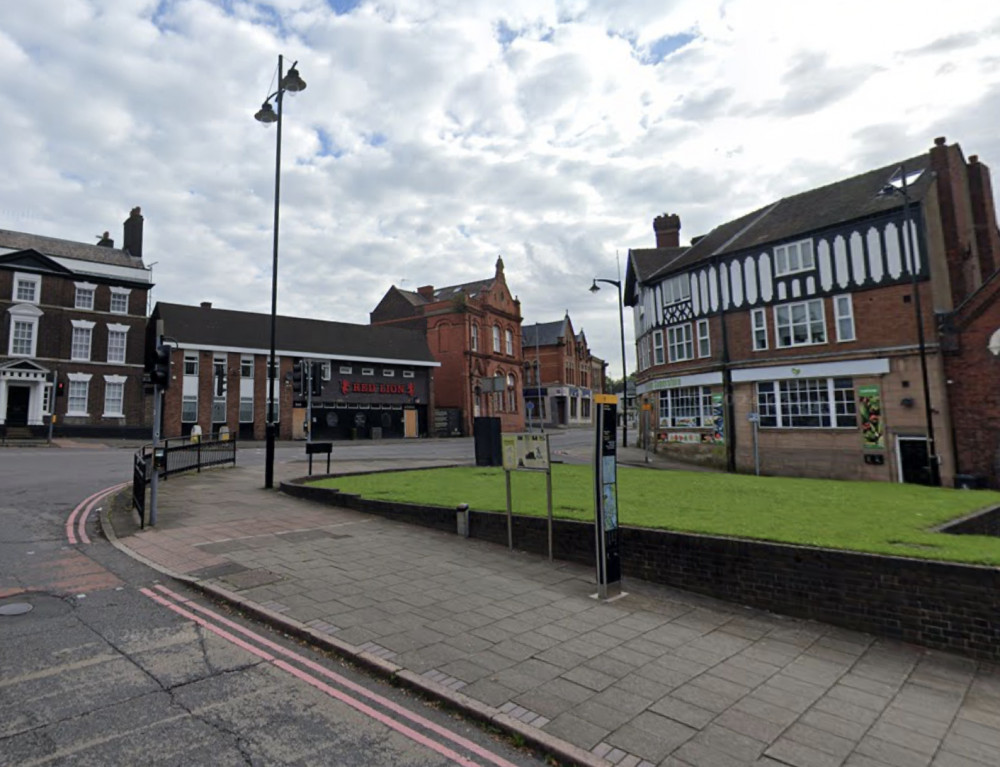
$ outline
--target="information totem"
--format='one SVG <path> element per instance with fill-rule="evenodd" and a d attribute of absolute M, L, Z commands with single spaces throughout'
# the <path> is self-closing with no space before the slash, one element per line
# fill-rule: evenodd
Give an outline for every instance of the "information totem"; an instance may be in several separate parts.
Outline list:
<path fill-rule="evenodd" d="M 617 457 L 617 396 L 602 394 L 594 397 L 596 409 L 595 480 L 595 526 L 598 598 L 607 599 L 619 596 L 621 592 L 621 573 L 616 473 Z"/>

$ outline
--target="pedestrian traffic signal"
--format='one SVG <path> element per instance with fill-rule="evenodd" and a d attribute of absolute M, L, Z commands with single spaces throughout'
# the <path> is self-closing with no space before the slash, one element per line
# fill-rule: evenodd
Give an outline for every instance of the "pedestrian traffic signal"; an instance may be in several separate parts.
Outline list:
<path fill-rule="evenodd" d="M 65 382 L 60 380 L 56 384 L 56 397 L 65 395 Z"/>
<path fill-rule="evenodd" d="M 318 362 L 313 362 L 311 366 L 311 393 L 313 397 L 318 397 L 322 395 L 322 379 L 321 375 L 322 371 L 322 363 Z"/>
<path fill-rule="evenodd" d="M 305 372 L 304 367 L 304 363 L 300 361 L 296 361 L 293 365 L 292 372 L 292 377 L 293 391 L 296 397 L 300 397 L 304 395 L 306 389 L 304 379 Z"/>
<path fill-rule="evenodd" d="M 162 344 L 157 346 L 154 352 L 154 361 L 153 368 L 151 372 L 151 381 L 154 385 L 165 389 L 169 387 L 170 383 L 170 365 L 171 347 Z"/>

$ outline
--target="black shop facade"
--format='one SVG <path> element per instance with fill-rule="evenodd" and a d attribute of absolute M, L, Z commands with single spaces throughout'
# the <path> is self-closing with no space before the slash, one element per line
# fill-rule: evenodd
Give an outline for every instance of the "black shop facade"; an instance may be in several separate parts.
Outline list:
<path fill-rule="evenodd" d="M 312 418 L 313 438 L 319 440 L 336 440 L 422 437 L 428 435 L 428 418 L 432 385 L 432 367 L 380 360 L 363 360 L 320 362 L 323 372 L 329 369 L 329 379 L 323 381 L 312 401 Z M 310 403 L 307 398 L 297 403 L 305 408 Z"/>

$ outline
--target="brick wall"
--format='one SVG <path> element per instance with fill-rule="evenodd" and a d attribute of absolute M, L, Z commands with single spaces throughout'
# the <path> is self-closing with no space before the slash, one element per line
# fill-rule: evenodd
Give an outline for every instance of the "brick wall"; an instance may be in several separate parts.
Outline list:
<path fill-rule="evenodd" d="M 711 596 L 746 605 L 992 661 L 1000 661 L 1000 569 L 789 545 L 625 527 L 620 531 L 623 575 Z M 449 532 L 456 532 L 455 509 L 380 502 L 304 485 L 305 479 L 280 485 L 284 493 Z M 594 532 L 592 524 L 557 519 L 553 526 L 555 558 L 586 564 L 593 564 Z M 514 515 L 514 547 L 540 554 L 547 554 L 546 519 Z M 507 545 L 506 515 L 470 510 L 470 537 Z"/>

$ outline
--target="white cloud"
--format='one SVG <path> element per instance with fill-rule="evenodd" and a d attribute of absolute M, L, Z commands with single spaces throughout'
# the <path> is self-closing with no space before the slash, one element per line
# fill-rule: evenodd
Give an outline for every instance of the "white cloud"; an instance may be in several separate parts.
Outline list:
<path fill-rule="evenodd" d="M 620 363 L 616 299 L 611 291 L 587 292 L 592 276 L 614 277 L 629 248 L 652 246 L 652 217 L 665 211 L 681 215 L 684 240 L 777 198 L 925 151 L 940 134 L 992 165 L 1000 164 L 1000 139 L 994 129 L 1000 103 L 1000 7 L 986 0 L 957 0 L 945 8 L 926 0 L 821 4 L 789 0 L 507 0 L 332 0 L 272 0 L 268 5 L 242 0 L 37 0 L 0 3 L 0 146 L 7 184 L 0 188 L 0 227 L 86 241 L 107 229 L 118 239 L 129 208 L 141 204 L 146 220 L 146 261 L 156 263 L 156 299 L 265 311 L 269 310 L 275 135 L 251 117 L 273 88 L 278 53 L 298 66 L 309 88 L 286 101 L 282 149 L 279 311 L 363 323 L 389 285 L 452 284 L 489 276 L 499 253 L 527 323 L 557 320 L 566 309 L 616 375 Z"/>

